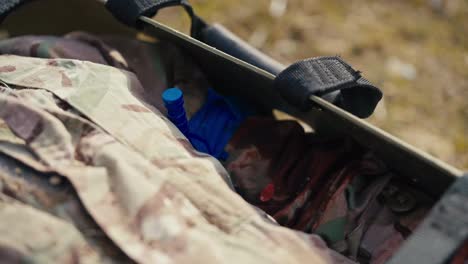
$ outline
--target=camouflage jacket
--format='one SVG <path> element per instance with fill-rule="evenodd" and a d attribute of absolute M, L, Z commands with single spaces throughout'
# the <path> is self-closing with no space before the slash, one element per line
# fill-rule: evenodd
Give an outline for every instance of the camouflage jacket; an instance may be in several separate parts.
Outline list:
<path fill-rule="evenodd" d="M 350 263 L 351 261 L 328 249 L 319 237 L 285 228 L 272 223 L 234 192 L 227 172 L 217 160 L 194 150 L 183 135 L 173 126 L 155 106 L 158 84 L 142 86 L 136 75 L 129 71 L 87 61 L 64 59 L 48 59 L 0 55 L 0 78 L 2 85 L 0 116 L 2 123 L 0 129 L 0 233 L 0 258 L 10 263 L 129 263 L 301 263 L 305 261 L 316 263 Z"/>
<path fill-rule="evenodd" d="M 193 115 L 203 105 L 209 85 L 197 66 L 174 47 L 166 43 L 147 43 L 127 38 L 111 37 L 98 38 L 85 33 L 75 32 L 62 37 L 27 36 L 0 41 L 0 53 L 46 58 L 40 59 L 0 55 L 0 80 L 4 81 L 1 114 L 3 124 L 0 128 L 0 171 L 2 202 L 9 212 L 0 219 L 10 219 L 0 227 L 8 235 L 0 239 L 0 253 L 12 259 L 40 262 L 76 262 L 212 263 L 297 263 L 353 263 L 351 259 L 364 263 L 383 263 L 390 258 L 426 214 L 434 201 L 428 197 L 403 183 L 375 156 L 349 139 L 324 137 L 306 132 L 296 121 L 278 121 L 271 117 L 251 117 L 240 126 L 226 148 L 230 156 L 223 165 L 213 158 L 195 151 L 185 137 L 166 119 L 160 95 L 166 87 L 177 86 L 183 89 L 188 115 Z M 38 220 L 26 222 L 31 216 Z M 280 228 L 275 221 L 281 225 L 292 229 Z"/>

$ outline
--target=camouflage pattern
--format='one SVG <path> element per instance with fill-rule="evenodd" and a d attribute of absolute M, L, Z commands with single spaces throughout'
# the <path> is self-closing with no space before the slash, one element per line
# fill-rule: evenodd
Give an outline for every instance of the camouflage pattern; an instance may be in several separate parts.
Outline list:
<path fill-rule="evenodd" d="M 90 62 L 65 59 L 42 59 L 2 55 L 0 59 L 0 79 L 8 85 L 0 99 L 0 117 L 3 121 L 0 152 L 24 164 L 19 170 L 27 167 L 33 169 L 37 178 L 47 178 L 50 186 L 62 181 L 68 182 L 72 191 L 65 192 L 63 200 L 54 195 L 50 196 L 52 207 L 45 201 L 36 201 L 35 193 L 16 198 L 16 192 L 6 192 L 2 184 L 2 193 L 17 201 L 5 200 L 8 205 L 0 207 L 1 214 L 12 220 L 0 222 L 1 230 L 11 229 L 13 238 L 2 240 L 2 254 L 14 259 L 31 259 L 37 262 L 67 262 L 100 263 L 104 260 L 125 262 L 125 258 L 118 258 L 104 250 L 110 247 L 122 252 L 132 261 L 140 263 L 301 263 L 305 260 L 314 263 L 350 263 L 350 261 L 328 249 L 318 237 L 280 227 L 268 221 L 231 189 L 229 177 L 222 165 L 212 157 L 196 152 L 180 132 L 153 106 L 139 100 L 131 91 L 143 89 L 134 73 Z M 68 200 L 92 220 L 105 238 L 87 235 L 86 225 L 78 225 L 79 219 L 67 219 L 72 213 L 62 213 Z M 34 234 L 38 250 L 27 247 L 30 237 L 14 235 L 17 228 L 24 234 Z M 38 220 L 34 228 L 20 223 L 33 217 Z M 7 172 L 10 183 L 16 181 L 15 173 Z M 43 182 L 29 188 L 46 188 Z M 31 197 L 33 202 L 26 201 Z"/>
<path fill-rule="evenodd" d="M 32 263 L 35 261 L 42 263 L 71 263 L 75 260 L 79 260 L 79 263 L 98 263 L 102 260 L 96 252 L 86 242 L 80 232 L 72 225 L 67 222 L 60 220 L 40 211 L 34 209 L 17 202 L 5 195 L 0 194 L 0 217 L 5 224 L 0 224 L 0 231 L 2 234 L 0 241 L 0 257 L 2 263 Z M 10 246 L 14 244 L 14 249 Z"/>
<path fill-rule="evenodd" d="M 0 199 L 6 206 L 22 213 L 14 216 L 24 220 L 27 215 L 38 215 L 34 228 L 19 224 L 16 232 L 7 221 L 0 228 L 10 228 L 13 234 L 23 234 L 0 241 L 0 257 L 39 262 L 80 262 L 196 263 L 200 262 L 227 263 L 297 263 L 301 262 L 334 263 L 384 263 L 412 232 L 434 203 L 432 199 L 401 182 L 379 159 L 349 139 L 324 137 L 306 132 L 296 121 L 279 121 L 269 117 L 251 117 L 240 127 L 226 148 L 230 158 L 222 166 L 216 159 L 195 151 L 185 137 L 166 119 L 160 93 L 168 87 L 177 86 L 183 88 L 187 113 L 192 116 L 203 104 L 209 84 L 194 63 L 168 43 L 146 43 L 132 39 L 116 37 L 99 38 L 82 32 L 74 32 L 63 37 L 29 36 L 0 41 L 0 53 L 47 58 L 40 59 L 12 56 L 0 56 L 0 78 L 3 82 L 0 115 Z M 24 237 L 44 235 L 42 229 L 46 231 L 53 247 L 31 250 Z M 49 220 L 59 231 L 46 227 Z M 330 250 L 327 246 L 345 255 L 348 259 Z M 298 231 L 277 227 L 276 223 Z"/>
<path fill-rule="evenodd" d="M 72 32 L 63 37 L 43 36 L 21 36 L 0 41 L 0 54 L 8 54 L 44 58 L 66 58 L 87 61 L 110 66 L 133 72 L 145 90 L 132 87 L 132 92 L 135 97 L 150 104 L 164 113 L 165 109 L 160 94 L 169 87 L 178 87 L 183 90 L 186 108 L 188 116 L 193 115 L 203 104 L 209 85 L 204 76 L 194 63 L 172 45 L 164 42 L 146 42 L 131 38 L 116 36 L 104 36 L 99 38 L 93 35 L 82 32 Z"/>
<path fill-rule="evenodd" d="M 0 260 L 5 260 L 10 254 L 11 250 L 23 252 L 23 258 L 29 259 L 29 263 L 65 263 L 70 262 L 79 263 L 84 262 L 83 258 L 87 258 L 87 251 L 93 256 L 100 256 L 97 260 L 91 263 L 129 263 L 130 261 L 114 243 L 107 237 L 86 212 L 68 181 L 55 173 L 42 173 L 25 165 L 21 162 L 3 154 L 0 154 L 0 195 L 6 206 L 14 207 L 18 214 L 24 211 L 24 215 L 17 215 L 1 225 L 3 235 L 8 231 L 16 235 L 8 240 L 3 240 L 0 252 Z M 79 253 L 72 247 L 63 247 L 62 243 L 73 245 L 73 243 L 82 244 L 81 240 L 85 240 L 84 250 Z M 51 255 L 49 251 L 55 248 L 61 248 L 56 255 Z M 63 261 L 59 261 L 56 257 L 64 257 Z M 30 219 L 45 219 L 37 222 Z M 47 242 L 51 246 L 40 246 Z M 18 263 L 12 260 L 5 263 Z M 51 232 L 57 229 L 61 232 Z M 7 220 L 3 216 L 1 220 Z M 73 261 L 67 260 L 73 257 Z M 35 240 L 31 241 L 32 236 Z"/>
<path fill-rule="evenodd" d="M 432 199 L 408 186 L 399 183 L 398 176 L 393 175 L 382 162 L 349 139 L 334 139 L 303 132 L 303 128 L 295 121 L 278 121 L 271 118 L 253 117 L 244 123 L 231 140 L 227 148 L 231 155 L 226 165 L 236 189 L 246 200 L 268 213 L 281 225 L 306 232 L 319 234 L 327 242 L 328 246 L 361 263 L 383 263 L 388 260 L 422 219 L 433 203 Z"/>

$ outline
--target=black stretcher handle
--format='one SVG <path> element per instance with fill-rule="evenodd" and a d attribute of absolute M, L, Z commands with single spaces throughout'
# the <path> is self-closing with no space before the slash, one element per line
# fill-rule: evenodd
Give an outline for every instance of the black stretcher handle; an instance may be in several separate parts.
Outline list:
<path fill-rule="evenodd" d="M 138 28 L 142 26 L 139 18 L 143 16 L 152 17 L 161 9 L 170 6 L 183 6 L 192 20 L 191 36 L 230 55 L 271 73 L 277 77 L 274 86 L 289 103 L 305 111 L 309 110 L 312 105 L 309 99 L 311 95 L 317 95 L 359 117 L 364 118 L 371 115 L 382 97 L 381 91 L 361 76 L 359 71 L 354 70 L 351 66 L 338 57 L 324 57 L 305 60 L 295 63 L 287 68 L 254 48 L 220 25 L 209 26 L 195 14 L 187 0 L 107 0 L 106 6 L 118 20 L 130 26 Z"/>
<path fill-rule="evenodd" d="M 307 111 L 313 106 L 309 99 L 313 95 L 319 96 L 357 116 L 363 118 L 370 116 L 373 112 L 382 95 L 381 91 L 361 76 L 359 71 L 354 70 L 345 62 L 337 57 L 324 57 L 305 60 L 293 64 L 286 69 L 280 64 L 249 45 L 225 29 L 219 26 L 209 26 L 194 13 L 193 9 L 187 0 L 102 0 L 107 8 L 118 20 L 127 25 L 136 28 L 143 28 L 143 23 L 139 17 L 152 17 L 162 8 L 173 6 L 182 6 L 190 17 L 192 22 L 191 29 L 191 36 L 200 40 L 217 49 L 269 72 L 277 76 L 274 86 L 286 101 L 300 109 Z M 4 17 L 20 5 L 29 0 L 0 0 L 0 19 Z"/>
<path fill-rule="evenodd" d="M 286 67 L 253 47 L 241 39 L 221 25 L 215 23 L 214 25 L 205 27 L 201 33 L 201 40 L 205 43 L 212 47 L 214 47 L 234 57 L 253 65 L 274 75 L 278 75 L 281 71 L 285 69 Z"/>
<path fill-rule="evenodd" d="M 318 96 L 361 118 L 365 118 L 371 115 L 382 97 L 382 93 L 379 88 L 375 86 L 361 76 L 361 73 L 353 68 L 339 57 L 321 57 L 299 61 L 287 67 L 272 59 L 248 44 L 220 25 L 205 26 L 200 33 L 201 41 L 215 48 L 277 76 L 274 83 L 274 88 L 278 90 L 283 98 L 288 102 L 302 110 L 306 111 L 311 108 L 312 102 L 308 99 L 313 95 Z"/>

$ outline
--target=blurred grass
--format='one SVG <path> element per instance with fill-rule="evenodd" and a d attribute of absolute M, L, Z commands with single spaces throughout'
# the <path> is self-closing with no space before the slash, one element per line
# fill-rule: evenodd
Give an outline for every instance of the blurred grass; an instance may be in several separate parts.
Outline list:
<path fill-rule="evenodd" d="M 433 0 L 395 0 L 391 1 L 337 0 L 320 1 L 316 0 L 289 0 L 284 14 L 277 18 L 269 11 L 272 1 L 268 0 L 249 1 L 245 0 L 229 1 L 225 0 L 191 0 L 197 12 L 208 21 L 221 23 L 235 33 L 272 57 L 286 64 L 308 57 L 338 54 L 364 73 L 371 80 L 383 89 L 386 96 L 374 115 L 369 121 L 414 145 L 460 168 L 468 169 L 468 1 L 460 0 L 439 1 L 442 7 L 436 7 Z M 188 29 L 188 19 L 175 15 L 178 10 L 166 12 L 159 19 L 179 29 Z M 389 64 L 393 59 L 409 66 L 414 70 L 415 74 L 413 78 L 407 78 L 389 69 Z"/>

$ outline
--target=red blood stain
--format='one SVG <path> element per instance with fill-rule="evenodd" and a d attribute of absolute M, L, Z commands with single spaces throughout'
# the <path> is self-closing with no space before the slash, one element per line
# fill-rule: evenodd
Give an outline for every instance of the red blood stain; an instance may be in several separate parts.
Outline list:
<path fill-rule="evenodd" d="M 16 67 L 11 65 L 6 65 L 8 66 L 0 66 L 0 72 L 12 72 L 16 70 Z"/>
<path fill-rule="evenodd" d="M 134 104 L 124 104 L 126 105 L 122 105 L 122 109 L 123 108 L 126 110 L 136 112 L 151 112 L 150 110 L 142 106 Z"/>
<path fill-rule="evenodd" d="M 260 199 L 262 202 L 266 202 L 272 199 L 274 195 L 275 189 L 275 187 L 273 183 L 270 183 L 265 187 L 261 193 L 260 198 Z"/>
<path fill-rule="evenodd" d="M 72 86 L 72 82 L 70 78 L 63 72 L 59 72 L 61 73 L 61 83 L 63 87 L 70 87 Z"/>

